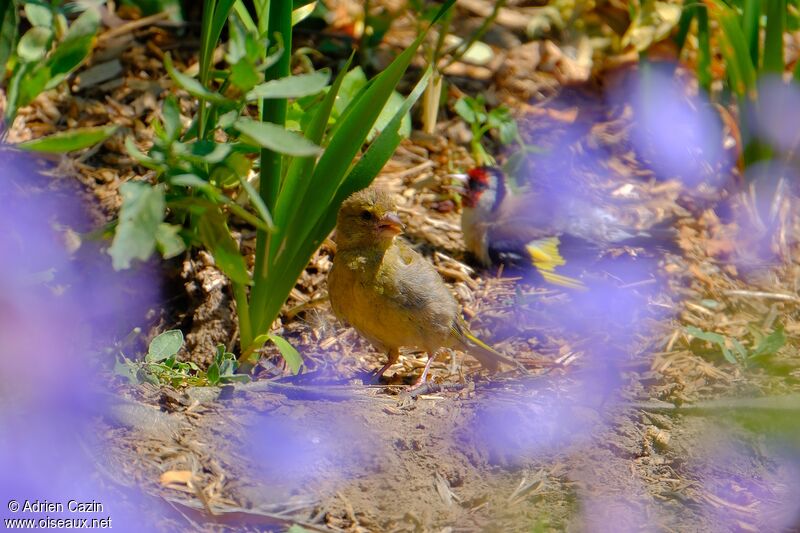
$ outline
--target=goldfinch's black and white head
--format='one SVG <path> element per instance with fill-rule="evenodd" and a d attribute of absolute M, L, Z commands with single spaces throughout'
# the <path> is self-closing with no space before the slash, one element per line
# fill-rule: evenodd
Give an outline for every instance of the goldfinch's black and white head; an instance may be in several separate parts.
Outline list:
<path fill-rule="evenodd" d="M 453 176 L 465 183 L 460 191 L 462 196 L 462 204 L 467 209 L 478 209 L 485 212 L 493 212 L 499 207 L 506 195 L 505 177 L 499 168 L 488 166 L 481 166 L 469 170 L 466 174 Z"/>

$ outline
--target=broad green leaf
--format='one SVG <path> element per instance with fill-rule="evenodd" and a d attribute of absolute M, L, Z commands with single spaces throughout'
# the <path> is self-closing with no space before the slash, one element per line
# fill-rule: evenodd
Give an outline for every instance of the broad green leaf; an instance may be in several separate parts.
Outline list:
<path fill-rule="evenodd" d="M 254 87 L 246 96 L 246 100 L 251 101 L 262 99 L 289 98 L 298 98 L 316 94 L 320 92 L 327 86 L 330 79 L 330 70 L 324 69 L 313 73 L 287 77 L 269 81 Z"/>
<path fill-rule="evenodd" d="M 196 187 L 200 189 L 208 189 L 212 188 L 208 182 L 193 174 L 180 174 L 168 178 L 170 184 L 174 185 L 190 187 Z"/>
<path fill-rule="evenodd" d="M 467 100 L 467 97 L 462 97 L 454 104 L 454 109 L 459 116 L 468 124 L 474 124 L 478 123 L 478 119 L 476 114 L 472 106 L 470 106 Z"/>
<path fill-rule="evenodd" d="M 245 285 L 250 284 L 250 277 L 243 257 L 236 242 L 231 235 L 226 223 L 224 215 L 216 208 L 210 208 L 201 216 L 199 223 L 199 236 L 205 247 L 210 251 L 214 258 L 217 266 L 224 274 L 234 282 Z"/>
<path fill-rule="evenodd" d="M 180 135 L 182 130 L 181 115 L 179 106 L 177 100 L 173 95 L 169 95 L 165 100 L 162 106 L 162 112 L 164 128 L 167 139 L 171 142 L 177 140 Z"/>
<path fill-rule="evenodd" d="M 160 173 L 165 172 L 167 169 L 166 165 L 143 153 L 135 144 L 132 137 L 127 137 L 125 140 L 125 146 L 128 153 L 136 162 L 145 167 Z"/>
<path fill-rule="evenodd" d="M 125 182 L 120 188 L 122 203 L 117 228 L 109 253 L 112 257 L 112 263 L 115 270 L 128 269 L 133 259 L 146 260 L 151 256 L 156 246 L 155 237 L 163 220 L 165 213 L 165 201 L 162 187 L 153 187 L 146 183 L 140 182 Z"/>
<path fill-rule="evenodd" d="M 26 62 L 37 62 L 43 59 L 49 49 L 50 43 L 53 36 L 51 29 L 45 27 L 35 26 L 26 32 L 20 39 L 17 45 L 17 53 L 21 61 Z"/>
<path fill-rule="evenodd" d="M 73 22 L 62 41 L 58 45 L 47 61 L 46 66 L 49 70 L 51 77 L 44 89 L 49 89 L 58 85 L 66 76 L 80 65 L 88 56 L 94 45 L 95 38 L 100 22 L 99 9 L 91 8 L 85 11 Z"/>
<path fill-rule="evenodd" d="M 370 142 L 384 129 L 393 118 L 397 112 L 403 105 L 405 99 L 398 91 L 393 91 L 366 140 Z M 401 118 L 400 127 L 401 136 L 408 137 L 411 132 L 411 118 L 409 113 L 405 113 Z"/>
<path fill-rule="evenodd" d="M 696 327 L 692 326 L 686 326 L 685 328 L 688 333 L 692 336 L 696 338 L 721 345 L 725 345 L 726 337 L 718 333 L 704 331 Z"/>
<path fill-rule="evenodd" d="M 771 333 L 760 341 L 750 355 L 751 358 L 755 358 L 775 355 L 786 343 L 786 338 L 783 327 L 781 324 Z"/>
<path fill-rule="evenodd" d="M 90 147 L 104 141 L 117 131 L 118 126 L 103 126 L 97 127 L 78 128 L 57 133 L 44 137 L 24 142 L 17 145 L 21 149 L 35 152 L 58 153 L 65 153 Z"/>
<path fill-rule="evenodd" d="M 242 58 L 231 66 L 231 74 L 229 79 L 231 83 L 241 91 L 248 92 L 256 86 L 261 79 L 261 77 L 255 68 L 247 58 Z"/>
<path fill-rule="evenodd" d="M 30 2 L 26 2 L 24 6 L 24 11 L 27 19 L 32 26 L 44 27 L 48 29 L 52 28 L 53 22 L 53 14 L 50 8 L 45 5 L 38 4 Z"/>
<path fill-rule="evenodd" d="M 14 86 L 18 85 L 16 93 L 16 97 L 9 96 L 9 101 L 15 101 L 15 104 L 19 107 L 27 105 L 43 91 L 47 88 L 47 84 L 51 81 L 51 74 L 47 65 L 43 66 L 37 63 L 19 63 L 16 68 L 10 84 Z M 13 87 L 9 87 L 9 95 L 15 92 Z"/>
<path fill-rule="evenodd" d="M 177 354 L 183 344 L 184 340 L 183 333 L 179 330 L 170 330 L 160 334 L 153 339 L 150 343 L 145 360 L 152 363 L 162 361 Z"/>
<path fill-rule="evenodd" d="M 4 81 L 6 73 L 6 66 L 16 45 L 19 30 L 18 25 L 18 14 L 15 0 L 0 0 L 0 84 Z M 13 117 L 15 113 L 8 114 L 9 108 L 6 111 L 6 117 Z"/>
<path fill-rule="evenodd" d="M 215 362 L 208 367 L 207 372 L 207 378 L 210 384 L 215 385 L 219 383 L 220 377 L 220 369 L 218 364 Z"/>
<path fill-rule="evenodd" d="M 157 246 L 164 259 L 169 259 L 177 256 L 186 250 L 186 246 L 184 241 L 179 234 L 181 226 L 165 223 L 161 223 L 158 228 L 155 236 Z"/>
<path fill-rule="evenodd" d="M 172 80 L 181 88 L 185 90 L 190 94 L 198 98 L 203 99 L 218 105 L 230 104 L 230 101 L 222 95 L 216 92 L 206 89 L 200 81 L 177 70 L 172 62 L 170 54 L 168 52 L 164 58 L 164 66 Z"/>
<path fill-rule="evenodd" d="M 228 143 L 215 143 L 211 141 L 201 140 L 197 140 L 190 143 L 184 143 L 174 142 L 173 147 L 174 153 L 184 159 L 200 165 L 206 164 L 211 165 L 219 163 L 225 160 L 230 154 L 232 149 L 232 145 Z"/>
<path fill-rule="evenodd" d="M 272 123 L 255 121 L 247 118 L 240 118 L 234 124 L 234 128 L 262 147 L 284 154 L 303 157 L 319 155 L 322 151 L 320 147 L 297 133 L 288 131 L 282 127 Z"/>
<path fill-rule="evenodd" d="M 361 67 L 357 66 L 345 74 L 335 101 L 332 114 L 335 119 L 342 116 L 347 108 L 353 100 L 366 85 L 368 81 L 366 76 Z"/>

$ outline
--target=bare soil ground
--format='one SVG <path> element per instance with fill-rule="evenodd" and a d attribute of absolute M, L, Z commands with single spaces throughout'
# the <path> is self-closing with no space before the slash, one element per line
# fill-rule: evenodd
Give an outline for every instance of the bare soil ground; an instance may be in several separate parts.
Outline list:
<path fill-rule="evenodd" d="M 775 240 L 770 261 L 751 259 L 738 222 L 744 210 L 732 165 L 703 166 L 704 178 L 696 187 L 657 175 L 647 163 L 651 154 L 632 148 L 629 135 L 637 119 L 629 106 L 605 100 L 604 92 L 633 70 L 622 69 L 574 88 L 565 77 L 582 75 L 551 40 L 502 49 L 490 66 L 456 72 L 454 86 L 482 88 L 493 102 L 511 105 L 529 142 L 570 156 L 530 163 L 543 181 L 574 175 L 601 194 L 626 197 L 633 225 L 669 220 L 679 235 L 675 250 L 613 252 L 637 268 L 617 270 L 613 257 L 588 274 L 609 290 L 596 300 L 551 287 L 531 285 L 471 268 L 464 254 L 457 211 L 443 186 L 447 172 L 474 164 L 463 145 L 464 125 L 446 116 L 433 136 L 414 133 L 383 171 L 378 181 L 395 193 L 408 226 L 407 239 L 435 263 L 459 299 L 474 330 L 530 369 L 527 377 L 513 371 L 489 376 L 461 354 L 435 362 L 431 387 L 413 398 L 402 392 L 424 366 L 423 355 L 407 351 L 388 373 L 389 384 L 366 385 L 368 373 L 383 364 L 383 357 L 329 314 L 324 280 L 331 263 L 331 246 L 323 245 L 296 286 L 276 327 L 305 356 L 305 373 L 289 377 L 276 351 L 266 351 L 258 381 L 244 386 L 180 390 L 115 383 L 111 414 L 96 424 L 107 440 L 103 472 L 122 494 L 145 494 L 154 505 L 140 510 L 143 526 L 163 530 L 284 530 L 295 523 L 311 531 L 528 531 L 563 530 L 765 531 L 799 524 L 797 473 L 783 458 L 798 453 L 792 434 L 776 440 L 764 438 L 761 424 L 797 409 L 798 390 L 798 261 L 796 212 L 785 210 L 783 240 Z M 148 124 L 169 84 L 159 57 L 168 49 L 189 63 L 192 55 L 169 30 L 154 26 L 125 32 L 104 45 L 104 60 L 120 60 L 125 75 L 70 96 L 41 97 L 22 113 L 13 134 L 19 139 L 51 132 L 62 125 L 119 123 L 144 147 L 152 135 Z M 178 326 L 187 333 L 187 358 L 207 364 L 216 343 L 235 345 L 235 320 L 228 286 L 209 256 L 195 252 L 167 268 L 167 304 L 149 314 L 150 336 Z M 78 178 L 99 207 L 97 223 L 112 217 L 119 205 L 118 185 L 141 174 L 126 154 L 120 135 L 90 153 L 60 162 L 64 174 Z M 686 325 L 743 339 L 754 325 L 769 332 L 779 321 L 789 339 L 768 366 L 732 366 L 713 346 L 687 337 Z M 407 21 L 386 39 L 401 47 L 411 26 Z M 242 227 L 243 249 L 253 248 L 253 233 Z"/>

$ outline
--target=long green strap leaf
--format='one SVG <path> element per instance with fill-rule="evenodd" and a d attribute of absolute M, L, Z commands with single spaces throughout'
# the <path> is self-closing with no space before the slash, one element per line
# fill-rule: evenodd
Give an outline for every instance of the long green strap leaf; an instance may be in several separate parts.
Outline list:
<path fill-rule="evenodd" d="M 761 0 L 744 0 L 743 8 L 742 25 L 743 32 L 747 45 L 751 62 L 756 68 L 759 64 L 759 21 L 761 13 Z"/>
<path fill-rule="evenodd" d="M 766 13 L 767 17 L 765 35 L 765 41 L 763 61 L 763 70 L 766 72 L 771 72 L 779 75 L 783 73 L 784 67 L 783 42 L 786 11 L 785 0 L 768 0 L 766 3 Z"/>
<path fill-rule="evenodd" d="M 749 95 L 755 90 L 756 78 L 756 70 L 750 59 L 749 52 L 743 31 L 739 25 L 738 17 L 734 11 L 728 7 L 720 0 L 709 0 L 708 4 L 711 13 L 718 22 L 722 31 L 721 48 L 725 61 L 731 88 L 735 94 L 742 96 Z"/>
<path fill-rule="evenodd" d="M 300 224 L 300 220 L 307 217 L 307 213 L 323 213 L 325 209 L 332 201 L 355 157 L 396 86 L 404 74 L 414 55 L 427 34 L 425 31 L 380 74 L 373 80 L 371 84 L 352 105 L 352 109 L 331 139 L 325 152 L 319 161 L 310 180 L 314 185 L 314 194 L 306 194 L 302 199 L 303 210 L 296 209 L 286 229 L 284 241 L 277 249 L 289 249 L 283 245 L 298 239 L 300 243 L 310 238 L 314 227 L 308 223 Z M 431 24 L 433 24 L 454 4 L 455 0 L 450 0 L 442 6 Z"/>
<path fill-rule="evenodd" d="M 314 167 L 315 159 L 308 157 L 294 157 L 290 163 L 274 214 L 275 223 L 279 231 L 286 227 L 287 219 L 292 212 L 297 209 L 299 199 L 305 195 L 311 183 L 310 177 Z M 305 135 L 308 140 L 316 144 L 321 144 L 329 118 L 344 78 L 348 70 L 353 58 L 352 54 L 335 80 L 305 131 Z M 271 244 L 270 257 L 274 257 L 280 238 L 275 238 Z"/>

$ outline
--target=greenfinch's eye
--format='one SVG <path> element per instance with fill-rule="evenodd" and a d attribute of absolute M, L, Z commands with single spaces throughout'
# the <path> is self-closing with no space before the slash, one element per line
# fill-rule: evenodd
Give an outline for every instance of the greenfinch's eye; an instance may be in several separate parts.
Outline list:
<path fill-rule="evenodd" d="M 371 212 L 367 210 L 363 210 L 360 215 L 360 218 L 365 221 L 367 221 L 372 220 L 373 216 Z"/>

